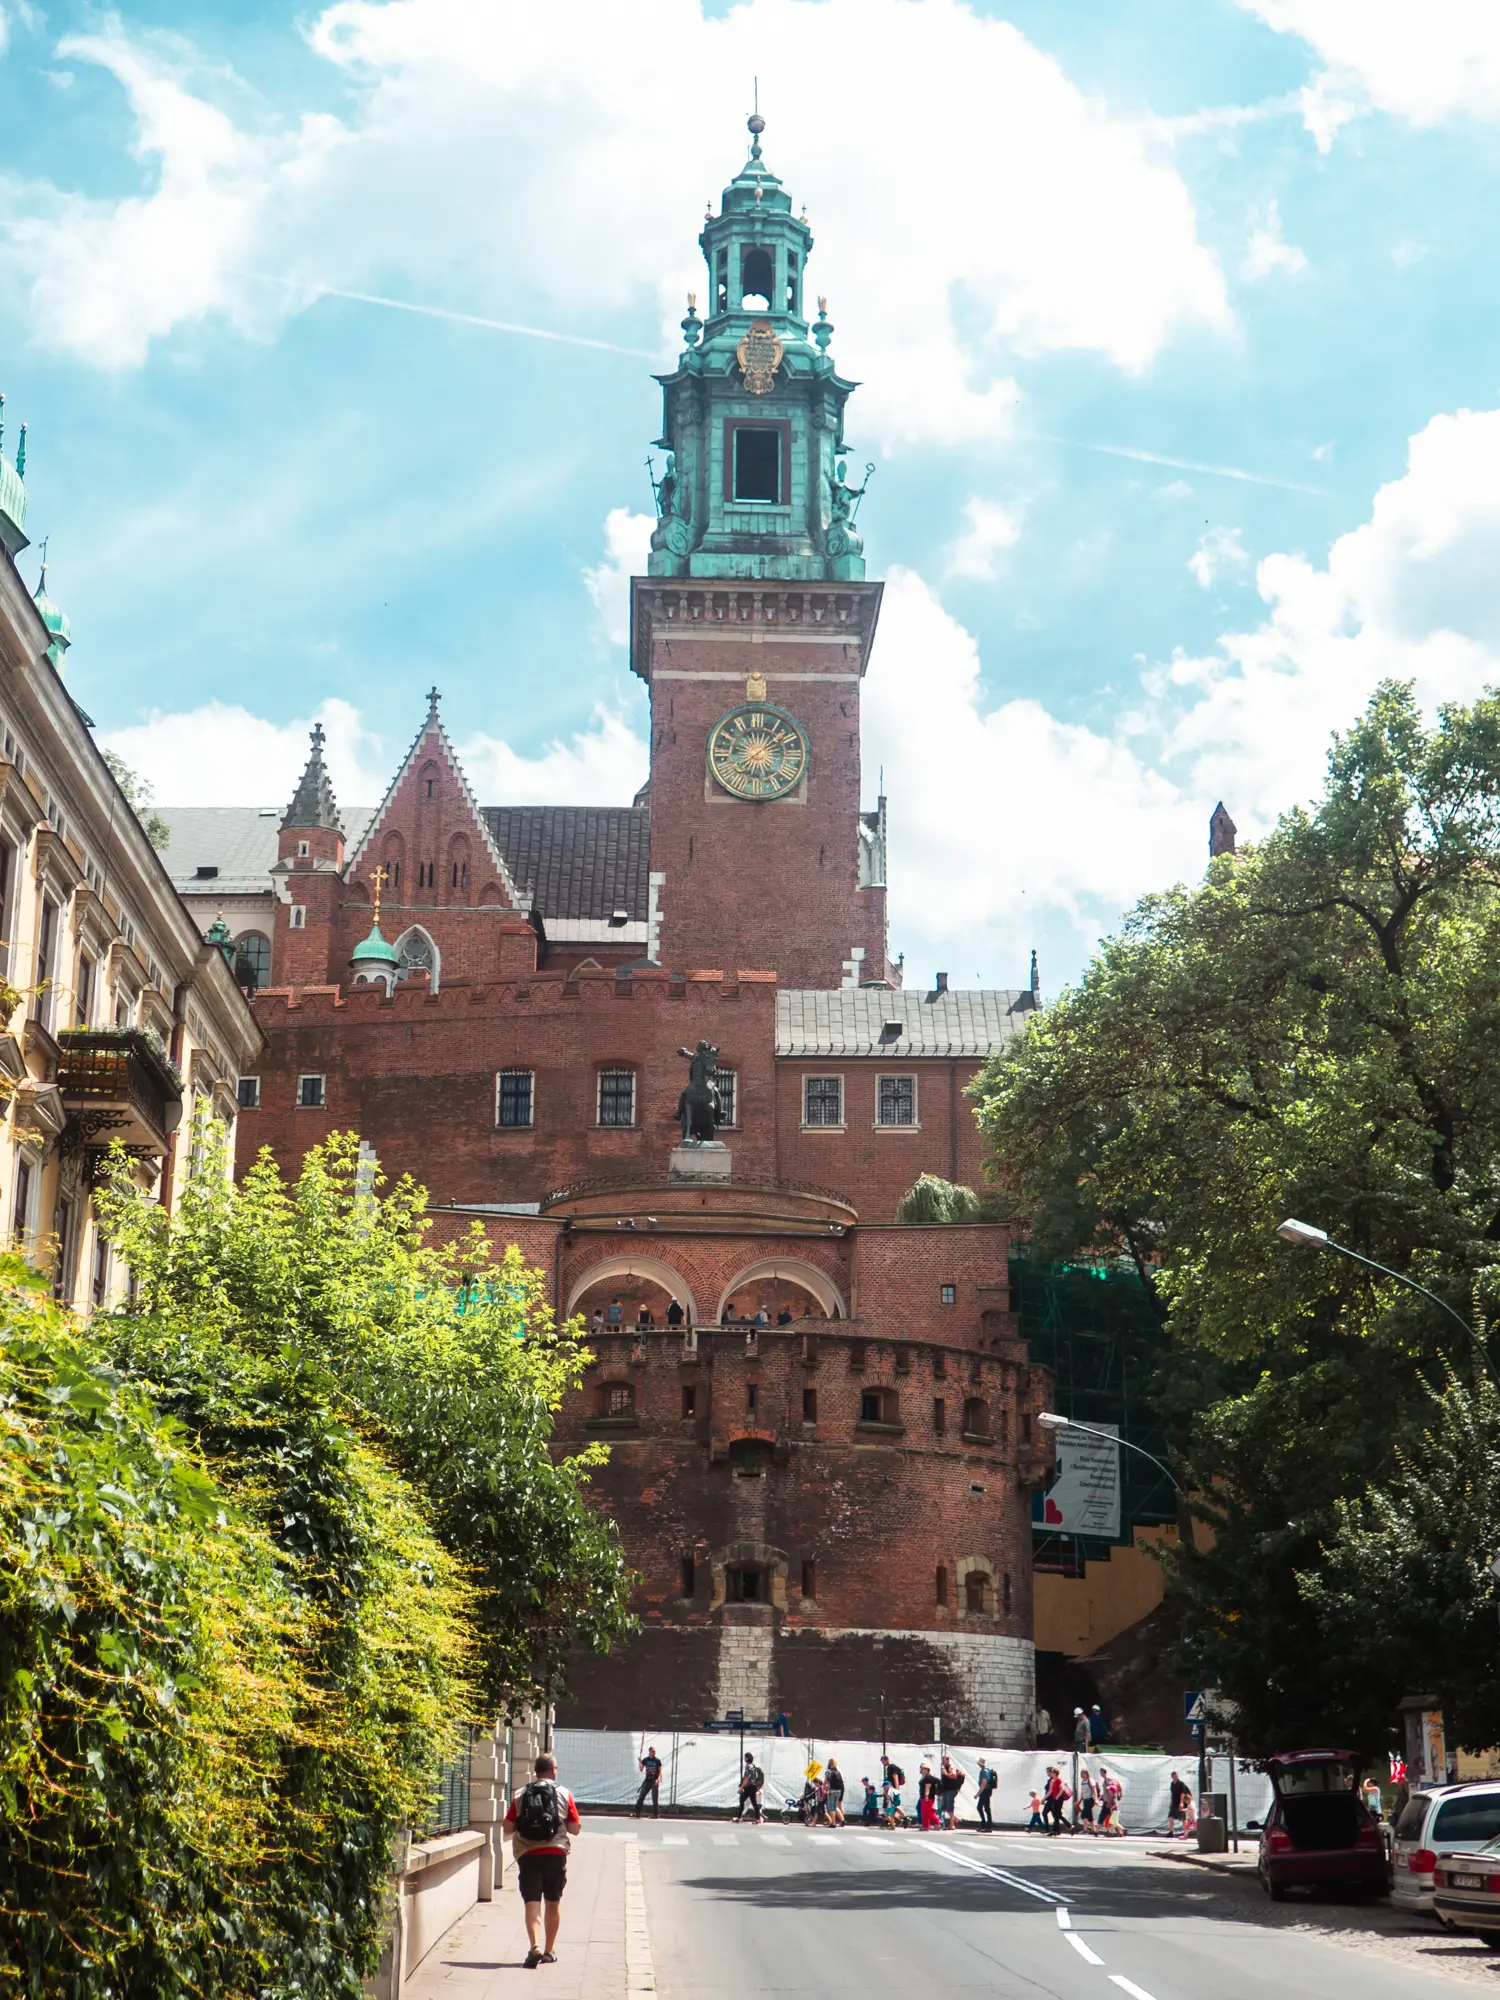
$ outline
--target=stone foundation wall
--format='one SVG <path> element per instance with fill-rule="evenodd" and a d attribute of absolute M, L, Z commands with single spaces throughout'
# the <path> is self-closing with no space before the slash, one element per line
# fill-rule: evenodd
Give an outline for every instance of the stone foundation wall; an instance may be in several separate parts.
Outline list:
<path fill-rule="evenodd" d="M 994 1748 L 1031 1747 L 1035 1704 L 1034 1649 L 1028 1640 L 1002 1634 L 726 1624 L 706 1627 L 654 1627 L 613 1656 L 575 1660 L 569 1695 L 557 1708 L 559 1726 L 598 1729 L 665 1727 L 697 1729 L 737 1708 L 757 1722 L 786 1711 L 797 1734 L 880 1740 L 882 1718 L 891 1740 L 928 1741 L 936 1718 L 946 1739 Z"/>

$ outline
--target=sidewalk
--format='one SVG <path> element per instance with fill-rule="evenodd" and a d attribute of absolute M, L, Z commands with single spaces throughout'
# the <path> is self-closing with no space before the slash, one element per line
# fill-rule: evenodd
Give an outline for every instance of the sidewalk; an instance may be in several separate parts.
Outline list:
<path fill-rule="evenodd" d="M 528 1971 L 522 1966 L 527 1947 L 521 1900 L 516 1888 L 513 1865 L 507 1860 L 505 1884 L 494 1902 L 477 1904 L 406 1980 L 402 2000 L 509 2000 L 509 1995 L 545 1995 L 547 2000 L 623 2000 L 626 1993 L 626 1861 L 627 1843 L 590 1837 L 586 1830 L 570 1853 L 557 1963 Z"/>

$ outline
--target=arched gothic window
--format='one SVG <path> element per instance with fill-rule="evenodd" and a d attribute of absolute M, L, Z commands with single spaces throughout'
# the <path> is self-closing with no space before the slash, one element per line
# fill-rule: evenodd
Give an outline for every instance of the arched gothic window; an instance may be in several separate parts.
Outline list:
<path fill-rule="evenodd" d="M 258 991 L 268 984 L 271 971 L 271 948 L 269 939 L 259 931 L 247 931 L 233 942 L 233 971 L 236 982 L 243 988 L 251 992 Z"/>
<path fill-rule="evenodd" d="M 438 991 L 440 968 L 440 955 L 431 937 L 421 926 L 416 925 L 409 928 L 397 941 L 396 948 L 401 970 L 399 976 L 404 978 L 414 972 L 425 971 L 429 974 L 430 991 Z"/>

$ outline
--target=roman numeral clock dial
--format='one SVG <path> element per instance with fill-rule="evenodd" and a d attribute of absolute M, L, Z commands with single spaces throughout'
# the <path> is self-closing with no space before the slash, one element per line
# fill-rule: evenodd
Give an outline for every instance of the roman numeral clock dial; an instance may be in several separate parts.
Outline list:
<path fill-rule="evenodd" d="M 784 711 L 762 702 L 745 704 L 721 718 L 709 735 L 708 767 L 717 784 L 736 798 L 754 800 L 775 799 L 792 791 L 805 774 L 809 755 L 808 742 L 800 723 Z"/>

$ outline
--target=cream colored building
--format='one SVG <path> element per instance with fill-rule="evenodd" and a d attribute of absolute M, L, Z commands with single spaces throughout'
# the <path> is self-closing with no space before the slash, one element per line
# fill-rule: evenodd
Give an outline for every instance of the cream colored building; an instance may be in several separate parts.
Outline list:
<path fill-rule="evenodd" d="M 70 696 L 61 670 L 69 638 L 67 621 L 45 592 L 45 572 L 34 596 L 23 583 L 14 559 L 25 546 L 24 431 L 17 463 L 0 453 L 0 974 L 21 995 L 8 1020 L 0 1019 L 0 1071 L 9 1092 L 0 1127 L 0 1237 L 52 1274 L 56 1296 L 84 1310 L 117 1295 L 125 1280 L 95 1224 L 91 1191 L 106 1147 L 117 1138 L 130 1149 L 139 1182 L 170 1207 L 181 1189 L 196 1106 L 204 1102 L 232 1130 L 241 1073 L 254 1070 L 262 1038 L 223 951 L 206 941 L 95 743 L 89 720 Z"/>

